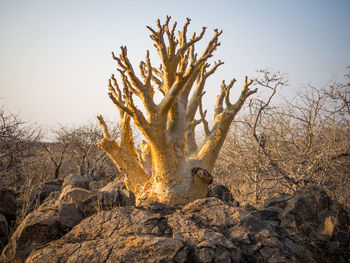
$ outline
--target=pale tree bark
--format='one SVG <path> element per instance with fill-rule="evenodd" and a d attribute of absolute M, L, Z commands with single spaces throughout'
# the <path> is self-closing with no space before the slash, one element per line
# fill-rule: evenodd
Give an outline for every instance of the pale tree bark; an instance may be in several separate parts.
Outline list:
<path fill-rule="evenodd" d="M 232 122 L 247 98 L 257 91 L 248 88 L 253 82 L 246 77 L 243 89 L 239 98 L 233 105 L 230 101 L 229 92 L 236 80 L 232 80 L 227 86 L 224 81 L 215 107 L 214 123 L 211 129 L 206 119 L 206 113 L 202 106 L 202 99 L 207 78 L 212 75 L 223 62 L 219 61 L 210 67 L 208 60 L 220 44 L 218 40 L 222 32 L 215 29 L 214 34 L 204 50 L 200 55 L 195 52 L 195 44 L 203 38 L 206 28 L 204 27 L 199 35 L 193 34 L 191 38 L 187 39 L 187 30 L 190 23 L 188 18 L 177 38 L 175 32 L 177 24 L 169 25 L 170 17 L 168 17 L 163 25 L 158 19 L 156 29 L 146 27 L 151 31 L 151 36 L 161 61 L 160 67 L 154 67 L 151 63 L 148 50 L 145 61 L 140 62 L 140 76 L 137 75 L 134 68 L 129 60 L 126 47 L 121 47 L 121 53 L 118 57 L 112 54 L 117 63 L 123 89 L 120 88 L 114 74 L 109 81 L 109 96 L 120 112 L 121 126 L 121 140 L 119 144 L 111 138 L 102 116 L 98 117 L 104 136 L 99 145 L 109 156 L 124 174 L 127 187 L 134 192 L 139 202 L 146 200 L 155 200 L 171 204 L 183 204 L 205 196 L 207 186 L 211 183 L 212 179 L 208 174 L 198 172 L 198 166 L 211 172 Z M 134 145 L 134 140 L 130 123 L 131 119 L 143 135 L 145 139 L 138 150 Z M 202 145 L 198 145 L 195 136 L 195 128 L 199 123 L 203 124 L 206 137 Z M 137 108 L 134 102 L 134 95 L 140 99 L 144 107 L 144 112 Z M 153 98 L 157 89 L 164 96 L 157 105 Z"/>

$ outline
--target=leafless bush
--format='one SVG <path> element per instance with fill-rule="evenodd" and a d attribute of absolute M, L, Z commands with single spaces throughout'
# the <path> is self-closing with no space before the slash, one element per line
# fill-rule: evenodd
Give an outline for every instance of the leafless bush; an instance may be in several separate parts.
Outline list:
<path fill-rule="evenodd" d="M 65 174 L 72 173 L 76 173 L 83 176 L 86 176 L 90 179 L 96 179 L 103 177 L 109 176 L 113 178 L 118 174 L 118 172 L 114 165 L 108 157 L 97 145 L 97 144 L 103 137 L 100 130 L 96 124 L 92 123 L 73 128 L 62 127 L 55 131 L 56 135 L 56 142 L 49 146 L 45 146 L 47 152 L 55 168 L 55 176 L 57 179 L 60 167 L 62 166 Z M 116 125 L 112 132 L 115 139 L 119 134 L 119 130 Z"/>
<path fill-rule="evenodd" d="M 226 142 L 216 169 L 217 174 L 232 174 L 235 178 L 231 188 L 235 194 L 245 200 L 251 199 L 260 204 L 265 198 L 281 192 L 292 192 L 302 185 L 310 183 L 316 184 L 328 189 L 329 194 L 343 203 L 349 203 L 350 194 L 349 183 L 350 157 L 349 94 L 349 84 L 333 83 L 324 87 L 318 88 L 308 86 L 302 89 L 292 101 L 285 100 L 281 105 L 273 104 L 272 100 L 278 89 L 286 85 L 284 78 L 279 74 L 272 74 L 267 71 L 262 71 L 262 78 L 255 80 L 255 84 L 265 87 L 270 93 L 265 100 L 257 100 L 251 101 L 249 109 L 233 126 L 229 137 Z"/>
<path fill-rule="evenodd" d="M 42 130 L 38 126 L 24 122 L 20 117 L 7 111 L 2 107 L 0 111 L 0 181 L 4 186 L 18 190 L 25 191 L 33 187 L 38 186 L 46 180 L 54 179 L 73 173 L 87 176 L 91 179 L 96 179 L 104 177 L 107 180 L 113 180 L 118 173 L 117 169 L 104 152 L 99 149 L 95 144 L 103 137 L 97 125 L 92 123 L 73 128 L 61 127 L 55 131 L 56 136 L 56 140 L 52 142 L 42 142 Z M 114 124 L 113 136 L 118 137 L 118 127 Z M 30 181 L 30 186 L 26 184 Z"/>
<path fill-rule="evenodd" d="M 19 118 L 19 116 L 6 111 L 2 106 L 0 112 L 0 170 L 1 182 L 9 184 L 26 179 L 23 176 L 27 163 L 33 163 L 38 153 L 39 141 L 42 137 L 42 131 L 37 125 L 30 125 Z"/>

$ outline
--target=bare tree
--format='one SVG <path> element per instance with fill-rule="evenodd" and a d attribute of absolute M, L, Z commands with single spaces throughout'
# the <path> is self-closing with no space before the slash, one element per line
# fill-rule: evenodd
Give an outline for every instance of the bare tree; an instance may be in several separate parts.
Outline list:
<path fill-rule="evenodd" d="M 25 160 L 35 156 L 36 152 L 36 148 L 38 148 L 38 143 L 41 137 L 41 129 L 34 125 L 30 125 L 23 121 L 16 115 L 6 111 L 2 106 L 0 112 L 0 174 L 3 179 L 12 179 L 16 181 L 20 180 L 22 176 L 22 167 Z"/>
<path fill-rule="evenodd" d="M 121 140 L 119 144 L 111 138 L 102 116 L 98 117 L 104 136 L 99 145 L 110 157 L 121 171 L 125 172 L 125 182 L 140 200 L 156 200 L 167 203 L 180 204 L 205 196 L 207 187 L 211 180 L 210 176 L 200 176 L 204 173 L 192 175 L 192 168 L 201 167 L 211 172 L 233 120 L 243 105 L 246 99 L 257 91 L 249 88 L 253 81 L 246 77 L 242 91 L 236 103 L 232 104 L 229 98 L 230 91 L 233 86 L 235 78 L 228 84 L 222 82 L 221 91 L 218 96 L 214 111 L 214 122 L 211 130 L 206 120 L 206 112 L 201 109 L 201 101 L 206 81 L 223 63 L 219 60 L 212 66 L 208 65 L 208 60 L 220 44 L 219 37 L 223 32 L 215 29 L 213 36 L 202 53 L 198 55 L 195 50 L 195 46 L 204 36 L 206 30 L 205 26 L 199 35 L 194 34 L 188 40 L 187 33 L 190 20 L 189 18 L 176 38 L 175 32 L 177 24 L 170 25 L 170 17 L 167 17 L 164 25 L 157 19 L 157 29 L 147 27 L 150 31 L 161 62 L 159 67 L 152 66 L 148 50 L 145 61 L 140 63 L 140 77 L 138 77 L 128 57 L 126 46 L 121 48 L 121 53 L 118 57 L 112 54 L 117 63 L 123 87 L 119 86 L 117 79 L 113 75 L 109 81 L 109 95 L 121 114 Z M 131 118 L 146 140 L 150 154 L 142 154 L 134 145 L 134 141 L 130 124 Z M 202 145 L 198 145 L 195 138 L 195 128 L 199 123 L 203 123 L 205 130 L 205 139 Z M 134 103 L 135 96 L 140 99 L 145 109 L 146 116 Z M 163 97 L 158 104 L 154 101 L 155 87 L 159 90 Z M 151 157 L 152 169 L 144 169 L 145 156 Z M 199 120 L 194 119 L 198 111 L 200 116 Z"/>
<path fill-rule="evenodd" d="M 63 141 L 62 145 L 60 145 L 59 155 L 56 159 L 54 150 L 58 150 L 57 149 L 57 147 L 55 147 L 56 145 L 53 145 L 54 147 L 52 147 L 56 149 L 52 150 L 50 150 L 50 146 L 53 144 L 46 145 L 48 144 L 43 143 L 42 145 L 44 149 L 47 153 L 49 157 L 49 158 L 53 164 L 55 169 L 54 173 L 54 177 L 56 180 L 59 176 L 59 175 L 62 165 L 64 157 L 65 154 L 68 147 L 68 143 L 64 141 Z"/>
<path fill-rule="evenodd" d="M 53 150 L 48 152 L 52 153 L 49 155 L 52 162 L 54 162 L 55 170 L 55 175 L 62 164 L 64 154 L 66 159 L 65 163 L 66 169 L 72 172 L 71 166 L 80 176 L 86 176 L 91 179 L 94 179 L 102 175 L 109 164 L 107 156 L 96 144 L 103 138 L 102 134 L 98 126 L 91 123 L 73 128 L 62 127 L 55 131 L 56 135 L 56 143 L 51 144 Z M 117 138 L 119 128 L 113 126 L 112 133 L 113 138 Z"/>

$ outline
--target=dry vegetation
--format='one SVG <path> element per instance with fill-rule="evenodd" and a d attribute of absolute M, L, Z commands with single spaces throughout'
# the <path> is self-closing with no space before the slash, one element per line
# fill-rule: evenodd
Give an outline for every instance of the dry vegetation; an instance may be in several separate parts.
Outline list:
<path fill-rule="evenodd" d="M 240 202 L 247 202 L 261 205 L 264 199 L 281 193 L 292 192 L 304 185 L 312 183 L 324 187 L 330 196 L 349 208 L 350 198 L 350 84 L 335 81 L 319 88 L 310 86 L 301 89 L 292 100 L 276 100 L 279 89 L 287 85 L 284 75 L 261 70 L 260 77 L 255 79 L 255 85 L 264 86 L 269 93 L 251 100 L 239 117 L 233 124 L 229 135 L 225 143 L 213 173 L 216 182 L 226 185 Z M 23 122 L 17 115 L 11 114 L 1 107 L 0 116 L 1 121 L 0 136 L 0 184 L 24 192 L 45 181 L 63 177 L 71 173 L 87 176 L 91 180 L 108 182 L 120 175 L 115 166 L 103 151 L 95 145 L 103 137 L 96 123 L 74 128 L 61 127 L 55 131 L 56 139 L 52 142 L 42 142 L 42 131 L 39 127 Z M 112 132 L 114 137 L 118 138 L 118 129 L 116 125 Z"/>
<path fill-rule="evenodd" d="M 272 74 L 266 71 L 260 71 L 262 77 L 256 79 L 255 83 L 266 87 L 270 92 L 265 99 L 258 98 L 250 101 L 250 105 L 231 128 L 231 132 L 226 141 L 215 169 L 217 181 L 226 185 L 232 190 L 240 201 L 261 204 L 264 199 L 285 192 L 291 193 L 305 184 L 316 184 L 326 189 L 329 195 L 349 207 L 350 191 L 349 184 L 350 170 L 350 83 L 332 82 L 320 88 L 309 86 L 302 88 L 292 100 L 284 100 L 274 103 L 273 99 L 280 88 L 287 85 L 285 78 L 282 74 Z M 348 82 L 350 79 L 350 75 L 346 75 Z"/>
<path fill-rule="evenodd" d="M 51 142 L 43 142 L 43 133 L 41 128 L 37 126 L 31 125 L 21 120 L 18 116 L 8 112 L 3 107 L 0 112 L 1 123 L 0 142 L 0 183 L 14 190 L 18 190 L 25 191 L 26 188 L 37 186 L 46 181 L 56 179 L 62 179 L 67 175 L 72 173 L 86 176 L 92 180 L 97 180 L 110 181 L 119 176 L 119 172 L 112 162 L 108 159 L 104 152 L 96 146 L 97 142 L 103 137 L 96 123 L 83 125 L 79 127 L 73 128 L 61 127 L 54 131 L 55 136 L 55 140 Z M 116 125 L 112 125 L 112 134 L 116 139 L 118 136 L 118 129 Z"/>

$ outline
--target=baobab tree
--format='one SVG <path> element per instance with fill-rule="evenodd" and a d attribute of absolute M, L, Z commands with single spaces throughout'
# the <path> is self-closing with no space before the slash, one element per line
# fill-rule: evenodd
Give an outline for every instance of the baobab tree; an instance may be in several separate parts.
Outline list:
<path fill-rule="evenodd" d="M 188 40 L 187 31 L 190 22 L 189 18 L 176 38 L 175 32 L 177 24 L 169 25 L 170 17 L 167 17 L 164 25 L 157 19 L 157 28 L 146 27 L 151 31 L 150 37 L 153 41 L 161 61 L 160 66 L 154 67 L 151 63 L 148 49 L 145 60 L 139 64 L 140 76 L 136 74 L 135 69 L 129 60 L 126 47 L 122 45 L 120 55 L 116 56 L 112 51 L 113 58 L 116 62 L 122 85 L 122 89 L 114 75 L 109 80 L 109 97 L 119 110 L 121 122 L 121 136 L 119 144 L 110 135 L 102 116 L 97 116 L 105 137 L 100 141 L 99 145 L 109 156 L 124 175 L 127 187 L 134 192 L 139 201 L 146 200 L 155 200 L 170 204 L 184 204 L 205 196 L 208 184 L 212 182 L 211 176 L 202 169 L 211 172 L 232 122 L 248 97 L 257 91 L 249 88 L 253 81 L 246 77 L 240 96 L 235 103 L 230 103 L 230 91 L 236 80 L 234 79 L 227 85 L 223 80 L 214 110 L 214 120 L 211 129 L 206 119 L 206 112 L 202 107 L 202 99 L 206 80 L 224 63 L 219 60 L 210 67 L 208 60 L 220 44 L 219 37 L 223 32 L 215 29 L 213 36 L 202 53 L 198 55 L 195 50 L 195 46 L 204 36 L 206 30 L 204 26 L 199 35 L 194 34 Z M 140 148 L 135 147 L 131 126 L 131 119 L 145 138 Z M 205 138 L 199 146 L 195 137 L 195 127 L 201 123 L 204 127 Z M 134 103 L 135 96 L 139 98 L 145 108 L 143 113 Z M 162 98 L 159 103 L 155 103 L 154 96 L 157 89 L 161 92 Z"/>

